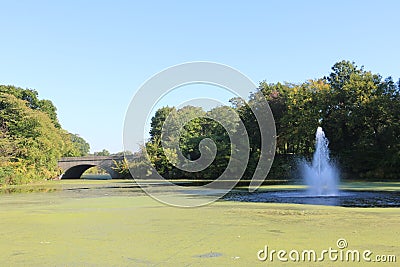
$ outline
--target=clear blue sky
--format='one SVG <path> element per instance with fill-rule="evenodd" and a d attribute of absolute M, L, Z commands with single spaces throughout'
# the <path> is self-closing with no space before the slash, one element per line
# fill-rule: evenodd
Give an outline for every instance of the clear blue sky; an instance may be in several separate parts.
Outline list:
<path fill-rule="evenodd" d="M 0 84 L 9 84 L 38 90 L 40 97 L 52 100 L 58 109 L 59 120 L 64 128 L 85 138 L 91 145 L 93 152 L 105 148 L 113 152 L 122 150 L 122 131 L 125 112 L 136 89 L 148 78 L 166 67 L 188 61 L 212 61 L 229 65 L 241 71 L 257 83 L 263 80 L 270 82 L 286 81 L 299 82 L 329 74 L 331 65 L 342 59 L 354 61 L 368 70 L 398 79 L 400 70 L 400 42 L 399 1 L 84 1 L 11 1 L 0 1 Z"/>

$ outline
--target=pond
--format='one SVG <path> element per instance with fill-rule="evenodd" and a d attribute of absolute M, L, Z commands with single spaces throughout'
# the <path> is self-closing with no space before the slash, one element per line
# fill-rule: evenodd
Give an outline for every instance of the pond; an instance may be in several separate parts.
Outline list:
<path fill-rule="evenodd" d="M 243 190 L 235 190 L 224 196 L 225 200 L 233 201 L 248 202 L 282 203 L 306 204 L 331 206 L 354 207 L 400 207 L 400 191 L 379 191 L 341 190 L 337 195 L 327 196 L 311 196 L 307 194 L 307 191 L 303 190 L 296 190 L 262 191 L 250 193 Z"/>

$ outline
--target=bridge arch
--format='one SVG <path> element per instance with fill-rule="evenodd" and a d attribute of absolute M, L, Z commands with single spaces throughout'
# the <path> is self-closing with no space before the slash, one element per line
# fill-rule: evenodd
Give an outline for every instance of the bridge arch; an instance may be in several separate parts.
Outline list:
<path fill-rule="evenodd" d="M 110 175 L 111 179 L 115 172 L 114 170 L 96 165 L 82 164 L 84 165 L 77 165 L 72 167 L 68 169 L 62 174 L 61 179 L 76 179 L 81 178 L 82 175 L 89 169 L 93 167 L 99 167 L 108 173 Z"/>
<path fill-rule="evenodd" d="M 64 172 L 61 174 L 60 179 L 79 179 L 85 171 L 95 166 L 99 167 L 104 170 L 110 175 L 112 179 L 121 178 L 121 175 L 113 169 L 115 163 L 123 160 L 125 158 L 122 156 L 89 156 L 85 157 L 73 157 L 61 158 L 58 163 L 59 168 Z"/>

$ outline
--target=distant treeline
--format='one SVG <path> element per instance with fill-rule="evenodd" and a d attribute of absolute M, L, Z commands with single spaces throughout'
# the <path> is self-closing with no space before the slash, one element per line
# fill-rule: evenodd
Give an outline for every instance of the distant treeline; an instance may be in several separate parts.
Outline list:
<path fill-rule="evenodd" d="M 77 135 L 68 132 L 62 128 L 57 118 L 56 108 L 50 100 L 39 100 L 37 91 L 29 89 L 24 89 L 13 86 L 0 85 L 0 185 L 27 183 L 37 180 L 41 180 L 56 177 L 59 173 L 57 166 L 57 161 L 60 157 L 69 156 L 82 156 L 87 154 L 90 148 L 88 143 L 84 139 Z"/>
<path fill-rule="evenodd" d="M 250 158 L 243 179 L 251 179 L 257 164 L 260 153 L 260 132 L 258 123 L 249 106 L 255 105 L 260 93 L 267 99 L 275 118 L 277 137 L 276 156 L 269 175 L 269 179 L 289 179 L 295 177 L 297 162 L 300 157 L 310 157 L 314 150 L 315 131 L 318 126 L 322 126 L 330 143 L 331 156 L 337 163 L 341 171 L 341 177 L 351 179 L 400 179 L 400 81 L 395 82 L 391 77 L 384 78 L 348 61 L 342 61 L 335 64 L 328 76 L 299 84 L 281 83 L 272 84 L 265 81 L 261 82 L 247 103 L 241 99 L 231 99 L 232 107 L 218 107 L 206 112 L 202 108 L 189 106 L 177 110 L 173 107 L 165 107 L 158 109 L 151 121 L 150 139 L 145 147 L 152 164 L 160 174 L 167 178 L 216 179 L 225 169 L 229 161 L 231 146 L 229 136 L 222 126 L 212 120 L 205 118 L 195 118 L 184 126 L 179 137 L 179 147 L 185 157 L 193 160 L 200 157 L 199 142 L 205 138 L 210 138 L 215 141 L 218 151 L 213 163 L 205 170 L 197 172 L 186 172 L 174 167 L 168 159 L 174 160 L 175 151 L 163 149 L 161 138 L 163 124 L 169 114 L 173 111 L 172 121 L 204 115 L 217 112 L 222 116 L 226 114 L 226 119 L 233 127 L 237 127 L 237 121 L 229 115 L 228 109 L 233 109 L 238 113 L 248 132 L 250 144 Z M 136 176 L 152 176 L 151 172 L 144 160 L 143 149 L 140 157 L 133 162 L 119 165 L 120 171 L 129 177 L 128 164 Z"/>

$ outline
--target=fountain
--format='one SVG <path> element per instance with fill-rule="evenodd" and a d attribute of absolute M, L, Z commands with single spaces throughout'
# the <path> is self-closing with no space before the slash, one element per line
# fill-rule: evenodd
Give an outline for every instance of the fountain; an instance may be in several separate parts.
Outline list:
<path fill-rule="evenodd" d="M 306 190 L 301 189 L 287 190 L 270 190 L 268 186 L 255 192 L 248 192 L 238 189 L 229 193 L 223 197 L 226 200 L 233 201 L 256 202 L 279 203 L 289 203 L 319 205 L 351 207 L 400 207 L 400 190 L 389 191 L 367 190 L 369 189 L 355 190 L 350 189 L 344 190 L 338 190 L 339 173 L 334 163 L 330 158 L 328 145 L 329 143 L 322 128 L 318 127 L 316 133 L 315 151 L 311 162 L 304 160 L 300 161 L 299 168 L 302 177 L 307 186 Z"/>
<path fill-rule="evenodd" d="M 307 162 L 304 159 L 301 163 L 300 167 L 303 178 L 306 183 L 308 187 L 307 194 L 311 196 L 338 196 L 338 172 L 336 167 L 330 159 L 329 152 L 328 144 L 329 144 L 328 140 L 325 136 L 325 134 L 321 127 L 318 127 L 316 133 L 316 139 L 315 150 L 312 161 L 311 163 Z"/>

